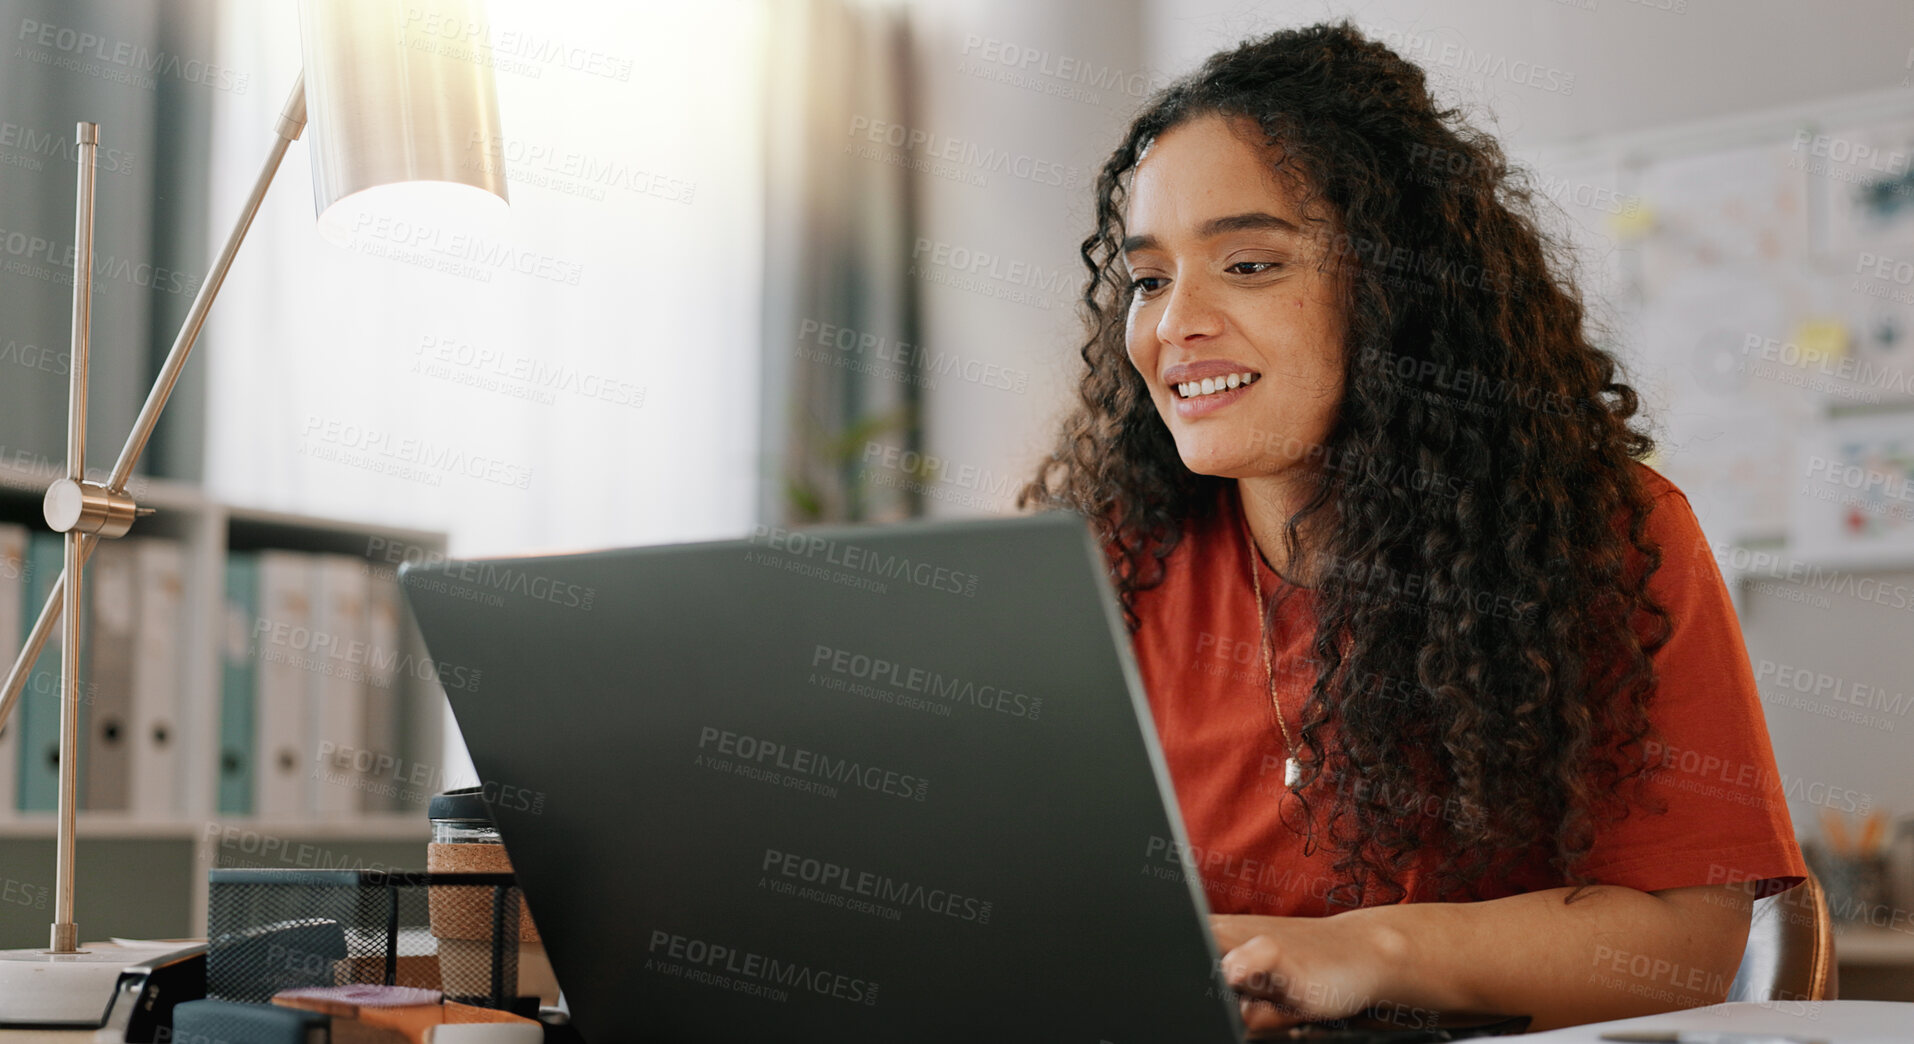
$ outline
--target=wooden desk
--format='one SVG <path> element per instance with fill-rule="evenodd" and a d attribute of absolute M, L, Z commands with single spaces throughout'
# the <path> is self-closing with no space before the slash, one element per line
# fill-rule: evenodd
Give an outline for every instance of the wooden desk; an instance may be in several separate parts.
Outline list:
<path fill-rule="evenodd" d="M 1869 926 L 1850 926 L 1836 929 L 1835 950 L 1840 978 L 1839 991 L 1843 998 L 1909 1002 L 1914 1002 L 1914 933 Z M 1907 1034 L 1914 1037 L 1914 1027 Z"/>

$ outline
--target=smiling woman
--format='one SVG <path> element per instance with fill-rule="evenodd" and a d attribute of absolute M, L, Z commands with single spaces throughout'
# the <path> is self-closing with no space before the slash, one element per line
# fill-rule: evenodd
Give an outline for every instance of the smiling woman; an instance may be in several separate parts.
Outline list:
<path fill-rule="evenodd" d="M 1084 241 L 1087 368 L 1059 443 L 1019 503 L 1069 508 L 1092 518 L 1107 549 L 1230 977 L 1256 1030 L 1368 1010 L 1526 1012 L 1540 1028 L 1723 1000 L 1747 938 L 1749 899 L 1793 886 L 1804 875 L 1733 608 L 1684 495 L 1640 461 L 1652 448 L 1614 358 L 1591 342 L 1580 297 L 1497 144 L 1433 103 L 1420 69 L 1344 24 L 1276 33 L 1217 56 L 1149 101 L 1097 178 L 1097 229 Z M 1617 945 L 1676 976 L 1652 980 L 1612 971 Z"/>

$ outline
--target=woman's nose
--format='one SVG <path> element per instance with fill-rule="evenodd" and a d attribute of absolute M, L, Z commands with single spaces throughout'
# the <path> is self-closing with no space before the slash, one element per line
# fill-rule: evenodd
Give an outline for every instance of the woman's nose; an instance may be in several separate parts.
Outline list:
<path fill-rule="evenodd" d="M 1169 288 L 1167 301 L 1158 322 L 1157 332 L 1160 340 L 1166 344 L 1183 344 L 1195 339 L 1218 335 L 1222 329 L 1221 313 L 1216 309 L 1207 292 L 1196 280 L 1179 279 Z"/>

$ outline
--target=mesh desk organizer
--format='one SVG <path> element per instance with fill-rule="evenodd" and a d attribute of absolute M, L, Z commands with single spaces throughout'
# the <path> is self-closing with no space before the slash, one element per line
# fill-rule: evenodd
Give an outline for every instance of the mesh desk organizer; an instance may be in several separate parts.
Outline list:
<path fill-rule="evenodd" d="M 442 873 L 248 868 L 210 870 L 207 972 L 207 997 L 237 1002 L 269 1003 L 279 991 L 309 987 L 363 984 L 410 986 L 442 991 L 447 1000 L 509 1011 L 517 998 L 520 892 L 510 873 Z"/>

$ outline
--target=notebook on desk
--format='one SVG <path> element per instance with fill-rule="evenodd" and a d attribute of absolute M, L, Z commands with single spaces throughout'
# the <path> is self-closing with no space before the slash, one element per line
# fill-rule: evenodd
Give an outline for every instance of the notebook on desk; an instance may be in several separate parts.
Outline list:
<path fill-rule="evenodd" d="M 1055 514 L 1020 519 L 757 532 L 748 539 L 548 557 L 441 562 L 403 570 L 403 582 L 579 1030 L 587 1040 L 1035 1042 L 1240 1041 L 1236 996 L 1217 978 L 1218 957 L 1151 717 L 1102 557 L 1081 519 Z"/>

